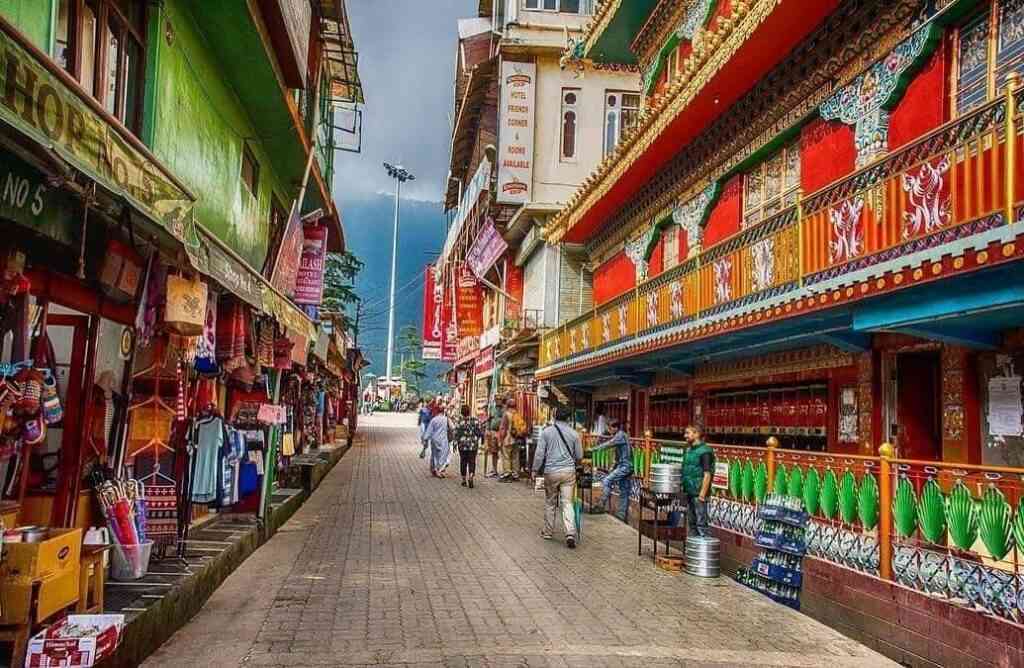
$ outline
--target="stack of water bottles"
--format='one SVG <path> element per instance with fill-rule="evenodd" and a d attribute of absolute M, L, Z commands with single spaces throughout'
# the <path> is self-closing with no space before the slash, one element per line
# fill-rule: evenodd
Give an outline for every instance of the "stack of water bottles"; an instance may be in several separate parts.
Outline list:
<path fill-rule="evenodd" d="M 782 494 L 772 494 L 767 497 L 759 509 L 760 529 L 756 536 L 756 544 L 761 550 L 749 569 L 740 569 L 737 574 L 737 580 L 776 601 L 795 609 L 800 607 L 799 597 L 802 584 L 802 560 L 806 550 L 805 530 L 810 516 L 804 511 L 802 499 Z"/>

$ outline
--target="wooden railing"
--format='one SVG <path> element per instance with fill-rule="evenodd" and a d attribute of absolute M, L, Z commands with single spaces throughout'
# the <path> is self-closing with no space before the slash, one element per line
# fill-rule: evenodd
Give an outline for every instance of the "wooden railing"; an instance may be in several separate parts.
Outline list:
<path fill-rule="evenodd" d="M 540 355 L 541 368 L 615 346 L 650 333 L 733 309 L 751 308 L 766 299 L 810 288 L 824 291 L 836 279 L 865 268 L 971 236 L 1017 220 L 1016 209 L 1024 197 L 1016 178 L 1016 164 L 1023 147 L 1018 103 L 1024 92 L 1011 74 L 1006 94 L 806 197 L 772 217 L 706 249 L 697 256 L 572 321 L 549 331 L 542 339 Z"/>

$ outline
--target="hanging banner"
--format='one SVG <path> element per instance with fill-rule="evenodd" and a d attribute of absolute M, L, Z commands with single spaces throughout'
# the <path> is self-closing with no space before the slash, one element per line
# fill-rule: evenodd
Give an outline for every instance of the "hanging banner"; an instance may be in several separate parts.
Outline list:
<path fill-rule="evenodd" d="M 286 225 L 279 252 L 271 276 L 271 284 L 285 296 L 290 297 L 294 295 L 304 243 L 303 227 L 297 206 L 293 205 L 291 214 Z"/>
<path fill-rule="evenodd" d="M 506 318 L 510 320 L 518 320 L 524 312 L 522 307 L 524 287 L 524 273 L 523 268 L 516 265 L 510 255 L 505 261 L 505 290 L 512 299 L 506 297 L 505 302 Z"/>
<path fill-rule="evenodd" d="M 43 62 L 21 34 L 6 21 L 0 20 L 0 119 L 34 141 L 48 148 L 107 190 L 123 197 L 135 208 L 146 215 L 191 249 L 198 244 L 192 213 L 193 203 L 191 196 L 175 183 L 167 170 L 139 144 L 108 123 L 93 100 L 71 82 L 70 77 L 51 62 Z"/>
<path fill-rule="evenodd" d="M 320 306 L 322 301 L 324 276 L 327 233 L 327 226 L 321 222 L 303 227 L 303 244 L 300 256 L 300 263 L 297 271 L 294 298 L 296 304 Z"/>
<path fill-rule="evenodd" d="M 522 204 L 530 201 L 533 170 L 535 120 L 534 116 L 536 69 L 536 63 L 504 61 L 502 66 L 499 144 L 498 154 L 497 201 L 501 203 Z"/>
<path fill-rule="evenodd" d="M 481 351 L 475 361 L 474 366 L 474 378 L 478 380 L 489 378 L 493 371 L 495 362 L 494 349 L 492 346 Z"/>
<path fill-rule="evenodd" d="M 457 284 L 456 303 L 456 319 L 459 338 L 470 336 L 478 336 L 483 332 L 482 313 L 482 292 L 476 278 L 468 268 L 463 265 L 459 271 Z"/>
<path fill-rule="evenodd" d="M 457 359 L 458 329 L 455 319 L 455 309 L 453 304 L 455 297 L 454 272 L 450 272 L 444 282 L 442 299 L 443 303 L 442 312 L 442 360 L 446 362 L 453 362 Z"/>
<path fill-rule="evenodd" d="M 423 303 L 422 358 L 426 360 L 440 360 L 442 356 L 442 349 L 444 338 L 444 330 L 443 309 L 444 305 L 443 292 L 443 287 L 436 279 L 434 268 L 431 264 L 426 266 L 425 273 Z"/>
<path fill-rule="evenodd" d="M 485 225 L 471 247 L 466 257 L 466 262 L 473 274 L 479 278 L 483 279 L 494 264 L 507 250 L 508 245 L 497 230 L 493 219 L 488 217 Z"/>

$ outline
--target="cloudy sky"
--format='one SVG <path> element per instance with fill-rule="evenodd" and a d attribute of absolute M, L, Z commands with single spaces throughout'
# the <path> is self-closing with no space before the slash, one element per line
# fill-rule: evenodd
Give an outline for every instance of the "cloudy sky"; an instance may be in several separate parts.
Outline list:
<path fill-rule="evenodd" d="M 477 0 L 348 0 L 347 5 L 359 58 L 359 69 L 367 103 L 364 110 L 361 154 L 340 152 L 337 159 L 334 191 L 344 210 L 344 201 L 382 192 L 393 192 L 394 184 L 382 167 L 382 161 L 399 161 L 416 176 L 416 181 L 402 188 L 413 199 L 439 201 L 447 171 L 452 103 L 453 74 L 457 40 L 457 19 L 476 16 Z"/>

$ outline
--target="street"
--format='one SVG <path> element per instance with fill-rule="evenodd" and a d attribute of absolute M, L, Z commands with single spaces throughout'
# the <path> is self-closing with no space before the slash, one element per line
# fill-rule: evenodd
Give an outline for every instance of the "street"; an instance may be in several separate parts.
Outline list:
<path fill-rule="evenodd" d="M 299 512 L 216 591 L 201 612 L 143 664 L 150 667 L 195 665 L 214 666 L 405 665 L 428 666 L 654 666 L 684 665 L 833 666 L 882 666 L 889 660 L 807 617 L 777 605 L 724 577 L 710 581 L 662 572 L 647 557 L 637 558 L 635 531 L 607 516 L 586 519 L 582 544 L 572 552 L 560 541 L 541 540 L 542 496 L 523 485 L 480 479 L 475 490 L 460 487 L 458 478 L 431 479 L 425 461 L 419 458 L 414 414 L 363 417 L 365 440 L 346 455 Z"/>

